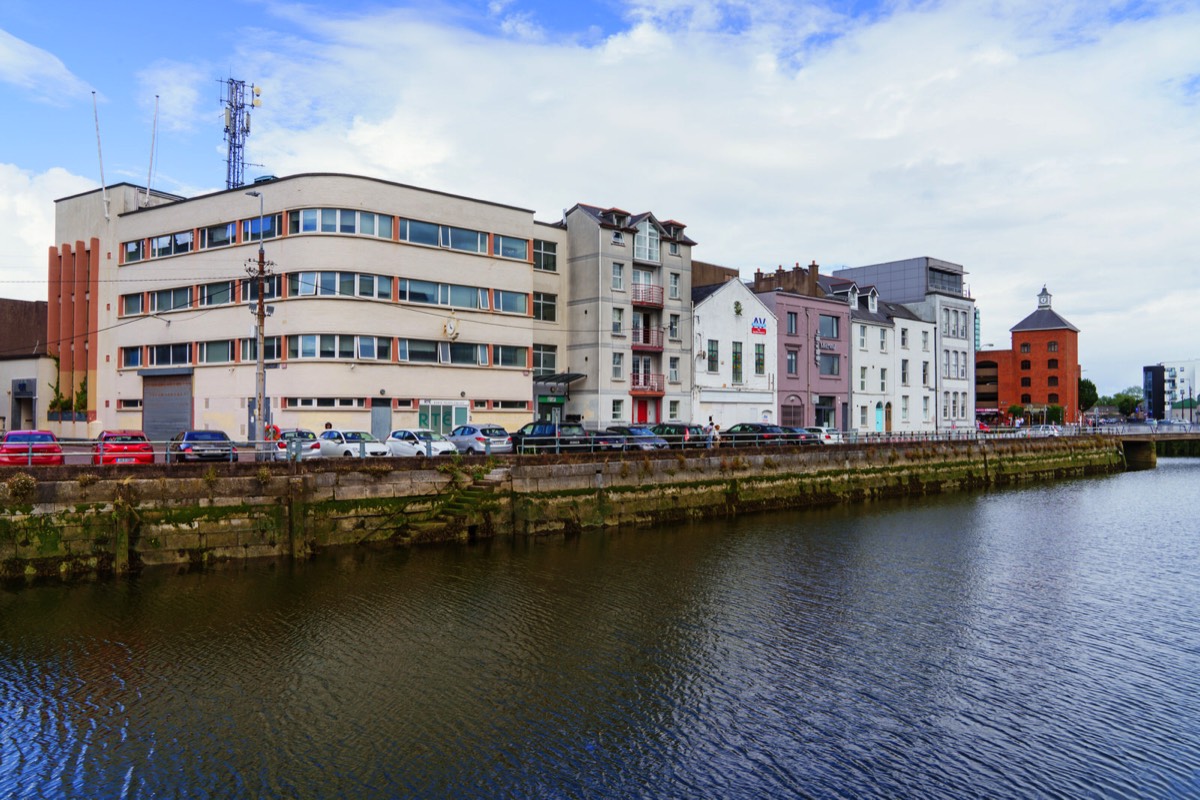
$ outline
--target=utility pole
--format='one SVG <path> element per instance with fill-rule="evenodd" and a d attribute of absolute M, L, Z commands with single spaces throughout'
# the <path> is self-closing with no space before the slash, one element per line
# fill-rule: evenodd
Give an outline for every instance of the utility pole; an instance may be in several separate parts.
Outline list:
<path fill-rule="evenodd" d="M 256 371 L 254 427 L 252 439 L 255 443 L 256 461 L 265 460 L 266 455 L 259 446 L 260 438 L 264 436 L 268 417 L 265 407 L 266 401 L 265 378 L 265 339 L 264 332 L 266 312 L 265 300 L 266 280 L 267 275 L 264 246 L 265 234 L 264 198 L 262 193 L 253 189 L 244 194 L 260 199 L 260 215 L 259 246 L 257 259 L 256 286 L 257 301 L 256 308 Z"/>

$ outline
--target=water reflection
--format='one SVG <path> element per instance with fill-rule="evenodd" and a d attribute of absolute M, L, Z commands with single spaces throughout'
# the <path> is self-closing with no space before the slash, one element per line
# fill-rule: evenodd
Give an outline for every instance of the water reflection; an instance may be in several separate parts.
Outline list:
<path fill-rule="evenodd" d="M 37 588 L 0 594 L 0 797 L 51 796 L 531 797 L 1002 796 L 1183 796 L 1197 789 L 1200 647 L 1196 618 L 1200 566 L 1184 498 L 1200 473 L 1200 461 L 1164 461 L 1157 471 L 989 494 L 743 518 L 658 531 L 627 531 L 555 541 L 332 555 L 302 564 L 245 565 L 200 573 L 149 572 L 134 581 Z"/>

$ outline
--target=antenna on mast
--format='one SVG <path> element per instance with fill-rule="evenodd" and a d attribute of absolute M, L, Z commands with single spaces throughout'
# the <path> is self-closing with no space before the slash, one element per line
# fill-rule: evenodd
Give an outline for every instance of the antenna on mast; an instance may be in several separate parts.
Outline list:
<path fill-rule="evenodd" d="M 152 137 L 150 153 L 150 161 L 146 186 L 145 196 L 143 204 L 145 207 L 149 205 L 151 183 L 154 169 L 154 164 L 157 134 L 157 124 L 159 108 L 159 95 L 155 96 L 155 110 L 152 131 Z"/>
<path fill-rule="evenodd" d="M 245 159 L 244 152 L 245 140 L 250 132 L 250 114 L 247 108 L 245 81 L 229 78 L 226 82 L 226 94 L 224 116 L 224 129 L 227 146 L 227 168 L 226 189 L 232 189 L 244 185 L 244 175 Z M 253 107 L 261 106 L 261 87 L 251 84 L 252 98 L 248 106 Z"/>
<path fill-rule="evenodd" d="M 100 134 L 96 96 L 96 92 L 92 91 L 94 117 L 95 121 L 96 132 L 102 191 L 102 196 L 104 207 L 104 214 L 106 221 L 110 221 L 109 204 L 104 177 Z"/>

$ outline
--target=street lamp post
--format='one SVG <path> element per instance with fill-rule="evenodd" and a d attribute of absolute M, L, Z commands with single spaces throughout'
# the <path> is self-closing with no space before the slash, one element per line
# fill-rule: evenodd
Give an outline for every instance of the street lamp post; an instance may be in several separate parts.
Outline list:
<path fill-rule="evenodd" d="M 244 194 L 260 199 L 260 222 L 256 288 L 257 295 L 256 316 L 256 371 L 254 428 L 252 432 L 255 445 L 256 461 L 265 460 L 265 455 L 259 445 L 260 439 L 264 434 L 267 417 L 265 410 L 265 342 L 264 331 L 266 311 L 265 306 L 265 287 L 266 267 L 264 245 L 265 233 L 264 198 L 262 193 L 253 189 Z"/>

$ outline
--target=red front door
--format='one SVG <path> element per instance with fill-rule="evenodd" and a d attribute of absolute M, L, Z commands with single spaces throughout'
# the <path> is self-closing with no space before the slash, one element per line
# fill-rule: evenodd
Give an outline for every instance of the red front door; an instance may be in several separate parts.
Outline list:
<path fill-rule="evenodd" d="M 649 420 L 648 400 L 643 399 L 635 400 L 634 415 L 633 422 L 639 424 L 646 424 Z"/>

